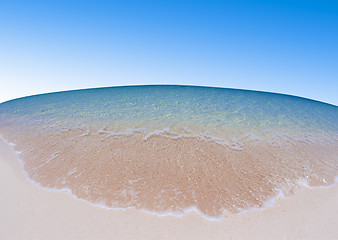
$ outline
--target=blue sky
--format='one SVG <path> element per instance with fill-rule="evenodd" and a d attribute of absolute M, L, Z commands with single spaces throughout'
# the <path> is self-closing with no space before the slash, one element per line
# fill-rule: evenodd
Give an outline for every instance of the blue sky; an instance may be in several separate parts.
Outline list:
<path fill-rule="evenodd" d="M 314 99 L 338 105 L 338 1 L 316 0 L 224 1 L 128 1 L 30 1 L 0 0 L 0 102 L 18 97 L 40 93 L 92 87 L 137 84 L 179 84 L 217 86 L 285 93 Z"/>

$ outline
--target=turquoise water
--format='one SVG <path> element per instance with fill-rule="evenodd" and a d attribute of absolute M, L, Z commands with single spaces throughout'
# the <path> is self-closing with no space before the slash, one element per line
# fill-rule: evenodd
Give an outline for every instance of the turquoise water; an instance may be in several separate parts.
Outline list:
<path fill-rule="evenodd" d="M 281 191 L 285 193 L 292 191 L 302 181 L 314 186 L 329 185 L 333 183 L 338 171 L 338 106 L 293 96 L 245 90 L 205 87 L 183 86 L 129 86 L 80 90 L 46 94 L 16 99 L 0 104 L 0 134 L 7 140 L 15 144 L 24 162 L 24 167 L 30 178 L 45 187 L 59 189 L 68 188 L 78 197 L 110 207 L 132 207 L 158 212 L 183 212 L 194 207 L 207 216 L 218 216 L 225 211 L 237 212 L 262 206 Z"/>
<path fill-rule="evenodd" d="M 283 129 L 307 129 L 313 131 L 330 131 L 334 133 L 338 133 L 338 111 L 336 106 L 298 97 L 285 95 L 253 91 L 204 87 L 175 86 L 132 86 L 128 87 L 114 87 L 71 91 L 40 95 L 13 100 L 0 105 L 0 118 L 14 117 L 30 123 L 34 121 L 53 122 L 69 120 L 69 125 L 78 124 L 93 125 L 97 124 L 117 130 L 145 128 L 148 130 L 161 129 L 168 127 L 208 133 L 219 137 L 220 133 L 234 130 L 238 133 L 242 131 L 257 131 Z"/>
<path fill-rule="evenodd" d="M 102 121 L 126 123 L 131 126 L 136 122 L 143 123 L 149 121 L 160 124 L 164 122 L 174 124 L 184 121 L 202 124 L 211 124 L 221 127 L 227 125 L 234 127 L 295 127 L 325 129 L 338 131 L 338 110 L 336 106 L 298 97 L 285 95 L 253 91 L 218 88 L 181 86 L 131 86 L 129 87 L 114 87 L 71 91 L 39 95 L 13 100 L 0 105 L 1 116 L 7 115 L 28 116 L 33 119 L 70 118 L 80 122 Z"/>

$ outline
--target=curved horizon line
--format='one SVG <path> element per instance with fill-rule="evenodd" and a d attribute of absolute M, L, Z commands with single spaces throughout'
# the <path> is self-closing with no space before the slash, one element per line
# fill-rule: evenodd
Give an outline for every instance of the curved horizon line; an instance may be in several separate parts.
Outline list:
<path fill-rule="evenodd" d="M 309 98 L 301 96 L 294 95 L 286 93 L 275 92 L 271 92 L 262 90 L 258 90 L 246 89 L 227 87 L 213 86 L 201 85 L 179 84 L 169 84 L 165 83 L 167 84 L 135 84 L 121 85 L 109 86 L 95 87 L 91 87 L 79 89 L 67 90 L 63 90 L 52 92 L 41 93 L 25 96 L 12 99 L 1 102 L 0 105 L 9 102 L 21 99 L 38 96 L 61 93 L 77 91 L 95 90 L 99 89 L 114 88 L 138 87 L 154 87 L 158 86 L 167 87 L 188 87 L 205 88 L 224 89 L 242 91 L 248 91 L 269 94 L 273 94 L 286 96 L 304 99 L 329 105 L 336 107 L 338 107 L 337 105 L 319 100 Z"/>

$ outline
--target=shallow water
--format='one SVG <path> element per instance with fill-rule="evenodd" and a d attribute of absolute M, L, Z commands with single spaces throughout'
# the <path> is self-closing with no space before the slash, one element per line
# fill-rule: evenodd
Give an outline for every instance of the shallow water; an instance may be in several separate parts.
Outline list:
<path fill-rule="evenodd" d="M 217 88 L 178 86 L 133 86 L 80 90 L 33 96 L 14 100 L 0 104 L 0 134 L 8 141 L 14 144 L 24 163 L 24 167 L 30 178 L 44 187 L 58 189 L 69 188 L 77 197 L 113 208 L 133 207 L 159 213 L 174 213 L 181 214 L 195 207 L 205 216 L 220 217 L 227 211 L 236 213 L 255 208 L 260 208 L 282 191 L 286 195 L 292 193 L 302 181 L 312 186 L 325 186 L 333 184 L 338 173 L 338 108 L 332 105 L 293 96 L 252 91 Z"/>

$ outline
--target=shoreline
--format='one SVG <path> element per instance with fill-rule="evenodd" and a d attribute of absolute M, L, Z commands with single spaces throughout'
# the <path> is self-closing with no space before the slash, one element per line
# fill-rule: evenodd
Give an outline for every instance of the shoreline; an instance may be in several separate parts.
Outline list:
<path fill-rule="evenodd" d="M 0 239 L 25 239 L 29 238 L 40 239 L 136 239 L 222 239 L 226 238 L 231 239 L 259 238 L 268 239 L 294 238 L 319 239 L 333 239 L 338 237 L 338 231 L 335 227 L 338 222 L 338 185 L 327 187 L 311 189 L 303 186 L 298 189 L 294 195 L 283 198 L 278 198 L 273 206 L 244 213 L 238 215 L 226 213 L 224 218 L 219 221 L 208 221 L 194 212 L 181 217 L 168 216 L 162 217 L 152 215 L 143 211 L 132 209 L 121 210 L 102 208 L 85 201 L 80 201 L 70 194 L 61 190 L 51 191 L 39 188 L 25 176 L 22 164 L 18 162 L 17 155 L 10 145 L 0 138 L 0 168 L 1 182 L 0 189 L 3 196 L 0 201 L 3 211 L 0 223 Z"/>
<path fill-rule="evenodd" d="M 219 216 L 212 216 L 204 214 L 196 205 L 190 206 L 186 208 L 181 212 L 177 211 L 169 211 L 171 210 L 160 212 L 152 211 L 147 209 L 131 207 L 111 207 L 99 202 L 95 203 L 83 198 L 78 197 L 72 190 L 71 188 L 66 187 L 58 189 L 57 188 L 47 187 L 42 186 L 41 184 L 30 177 L 28 173 L 24 168 L 24 160 L 20 156 L 21 152 L 14 149 L 15 144 L 7 142 L 0 134 L 0 141 L 2 141 L 10 147 L 15 154 L 17 159 L 21 164 L 21 168 L 27 180 L 34 184 L 37 188 L 48 191 L 53 192 L 66 192 L 76 199 L 80 200 L 97 207 L 109 210 L 133 210 L 159 217 L 166 217 L 170 216 L 175 217 L 183 217 L 189 214 L 193 213 L 208 221 L 213 221 L 220 222 L 228 215 L 240 215 L 259 210 L 263 210 L 274 206 L 279 199 L 287 198 L 290 194 L 285 194 L 282 189 L 278 189 L 278 193 L 274 196 L 269 199 L 260 207 L 254 207 L 242 210 L 236 213 L 232 213 L 226 210 Z M 333 184 L 329 185 L 317 186 L 310 186 L 308 182 L 304 180 L 303 181 L 299 181 L 298 185 L 294 190 L 296 193 L 298 189 L 306 187 L 305 188 L 309 189 L 324 188 L 328 188 L 332 187 L 337 184 L 338 180 L 338 176 L 336 176 Z"/>

